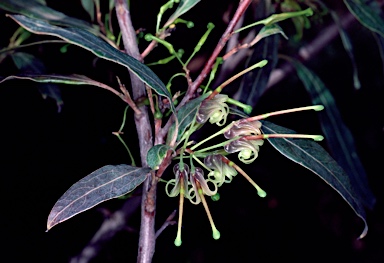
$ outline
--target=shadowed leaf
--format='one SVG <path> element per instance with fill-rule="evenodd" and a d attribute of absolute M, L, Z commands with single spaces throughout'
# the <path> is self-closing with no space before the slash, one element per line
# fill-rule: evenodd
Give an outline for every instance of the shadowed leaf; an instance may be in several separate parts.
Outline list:
<path fill-rule="evenodd" d="M 123 164 L 121 165 L 107 165 L 93 172 L 70 187 L 56 203 L 50 212 L 47 223 L 47 230 L 60 223 L 74 216 L 91 208 L 104 201 L 124 195 L 132 191 L 146 179 L 150 169 L 130 166 Z"/>
<path fill-rule="evenodd" d="M 320 119 L 321 127 L 326 139 L 332 154 L 336 160 L 349 176 L 351 181 L 364 205 L 371 209 L 373 208 L 375 202 L 375 198 L 369 187 L 366 173 L 358 156 L 354 141 L 352 134 L 348 128 L 344 123 L 336 105 L 335 101 L 332 95 L 321 80 L 314 73 L 297 61 L 292 60 L 291 62 L 295 67 L 299 76 L 312 100 L 313 105 L 319 104 L 324 105 L 325 109 L 318 114 Z"/>
<path fill-rule="evenodd" d="M 14 63 L 19 70 L 23 73 L 44 74 L 46 70 L 44 63 L 36 57 L 28 53 L 21 52 L 17 52 L 10 55 Z M 62 99 L 61 92 L 58 86 L 54 84 L 46 83 L 44 84 L 40 84 L 37 86 L 43 98 L 46 99 L 47 97 L 51 98 L 55 100 L 57 106 L 58 112 L 61 112 L 61 109 L 64 103 Z M 0 84 L 2 81 L 0 77 L 0 79 Z"/>
<path fill-rule="evenodd" d="M 243 77 L 238 93 L 240 96 L 240 101 L 250 106 L 254 107 L 257 103 L 262 94 L 266 91 L 269 78 L 271 71 L 276 67 L 277 61 L 277 52 L 279 39 L 279 35 L 273 35 L 266 38 L 261 39 L 259 43 L 255 47 L 252 53 L 247 62 L 246 67 L 264 59 L 268 60 L 268 64 L 261 68 L 256 71 L 250 71 Z"/>
<path fill-rule="evenodd" d="M 381 9 L 376 2 L 371 0 L 369 4 L 367 0 L 344 0 L 344 2 L 350 11 L 363 25 L 371 30 L 380 34 L 384 37 L 384 19 L 380 15 Z M 376 4 L 378 6 L 372 6 Z"/>
<path fill-rule="evenodd" d="M 358 76 L 358 72 L 352 45 L 351 41 L 347 33 L 342 27 L 341 23 L 338 16 L 334 11 L 330 11 L 330 13 L 337 26 L 344 48 L 350 58 L 352 67 L 353 69 L 353 80 L 354 86 L 356 90 L 361 88 L 361 84 Z"/>
<path fill-rule="evenodd" d="M 92 52 L 99 57 L 116 63 L 126 67 L 160 95 L 167 97 L 171 102 L 172 100 L 171 95 L 162 82 L 154 72 L 145 65 L 132 57 L 116 49 L 101 39 L 90 33 L 84 30 L 76 28 L 62 28 L 51 25 L 43 21 L 30 18 L 20 15 L 11 15 L 10 17 L 23 27 L 35 34 L 39 34 L 56 36 L 70 43 L 81 47 Z M 174 104 L 170 103 L 172 109 L 175 113 Z"/>
<path fill-rule="evenodd" d="M 368 229 L 365 212 L 359 195 L 354 188 L 348 176 L 330 155 L 318 144 L 312 140 L 302 139 L 272 138 L 267 139 L 272 145 L 276 149 L 287 158 L 299 164 L 313 172 L 321 178 L 340 194 L 343 198 L 352 208 L 358 217 L 360 217 L 363 221 L 365 226 L 363 231 L 360 236 L 361 239 L 367 234 Z M 296 132 L 289 129 L 279 126 L 267 121 L 263 121 L 262 129 L 265 134 L 292 134 Z"/>
<path fill-rule="evenodd" d="M 173 13 L 165 24 L 164 27 L 166 27 L 174 22 L 174 20 L 178 18 L 185 13 L 195 6 L 201 0 L 181 0 L 175 12 Z"/>

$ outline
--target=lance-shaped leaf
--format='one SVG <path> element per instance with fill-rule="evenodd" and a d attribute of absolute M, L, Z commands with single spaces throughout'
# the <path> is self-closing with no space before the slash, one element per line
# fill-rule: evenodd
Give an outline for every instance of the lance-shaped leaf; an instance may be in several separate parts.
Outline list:
<path fill-rule="evenodd" d="M 70 43 L 81 47 L 92 52 L 99 57 L 108 60 L 126 67 L 160 95 L 167 97 L 170 102 L 171 108 L 175 113 L 175 111 L 171 95 L 163 83 L 155 73 L 145 65 L 132 57 L 116 49 L 103 40 L 84 30 L 77 28 L 61 28 L 47 23 L 43 21 L 26 17 L 22 15 L 11 15 L 10 17 L 23 27 L 35 34 L 39 34 L 56 36 Z"/>
<path fill-rule="evenodd" d="M 201 0 L 181 0 L 175 12 L 173 13 L 165 24 L 164 27 L 166 27 L 173 23 L 175 20 L 188 11 L 196 5 Z"/>
<path fill-rule="evenodd" d="M 124 95 L 119 92 L 111 87 L 107 85 L 89 78 L 83 75 L 79 75 L 75 74 L 71 75 L 56 75 L 50 74 L 52 75 L 32 74 L 24 74 L 22 75 L 13 75 L 6 77 L 2 79 L 0 78 L 0 83 L 8 80 L 15 79 L 24 79 L 31 80 L 36 82 L 45 83 L 56 83 L 74 85 L 87 85 L 96 86 L 110 91 L 118 96 L 122 99 L 124 99 Z"/>
<path fill-rule="evenodd" d="M 356 90 L 361 88 L 361 84 L 358 75 L 357 65 L 355 59 L 353 48 L 351 41 L 347 33 L 343 28 L 339 18 L 336 12 L 332 11 L 330 11 L 330 13 L 337 26 L 339 33 L 341 39 L 345 50 L 350 58 L 352 67 L 353 67 L 353 78 L 354 86 Z"/>
<path fill-rule="evenodd" d="M 312 100 L 313 105 L 319 104 L 324 105 L 325 109 L 318 114 L 320 119 L 321 127 L 333 156 L 340 165 L 345 170 L 349 177 L 362 201 L 368 208 L 372 209 L 375 202 L 375 198 L 369 187 L 366 173 L 358 156 L 353 137 L 351 132 L 344 123 L 336 105 L 335 101 L 332 95 L 321 80 L 313 72 L 297 61 L 293 60 L 291 62 L 295 67 L 299 76 Z"/>
<path fill-rule="evenodd" d="M 359 195 L 356 191 L 348 176 L 332 157 L 318 144 L 312 140 L 302 139 L 274 138 L 269 138 L 268 140 L 276 150 L 277 150 L 286 157 L 315 173 L 327 183 L 342 196 L 345 201 L 350 205 L 358 217 L 360 217 L 363 221 L 365 226 L 363 231 L 360 236 L 361 239 L 366 235 L 368 228 L 366 221 L 366 215 Z M 262 130 L 265 134 L 291 134 L 295 133 L 294 131 L 277 125 L 267 121 L 263 121 Z"/>
<path fill-rule="evenodd" d="M 378 5 L 375 1 L 371 1 L 361 0 L 344 0 L 344 2 L 352 14 L 359 20 L 361 24 L 373 31 L 378 33 L 384 36 L 384 20 L 381 13 L 381 9 Z M 378 6 L 370 6 L 372 5 L 376 5 Z"/>
<path fill-rule="evenodd" d="M 208 92 L 195 99 L 192 100 L 187 103 L 180 108 L 177 113 L 177 118 L 179 126 L 178 127 L 178 132 L 177 141 L 179 141 L 182 137 L 184 133 L 187 128 L 195 119 L 198 110 L 203 100 L 208 97 L 211 93 L 212 92 Z M 175 123 L 170 129 L 168 134 L 167 141 L 168 142 L 169 142 L 171 138 L 172 138 L 175 130 Z"/>
<path fill-rule="evenodd" d="M 253 107 L 256 105 L 259 99 L 266 90 L 269 77 L 272 71 L 276 67 L 277 61 L 277 54 L 279 38 L 279 35 L 273 35 L 273 36 L 261 39 L 261 41 L 255 47 L 252 53 L 247 62 L 247 66 L 252 65 L 257 62 L 263 60 L 268 60 L 268 64 L 256 71 L 251 71 L 246 74 L 243 78 L 238 92 L 237 93 L 240 97 L 240 101 L 244 103 Z"/>
<path fill-rule="evenodd" d="M 145 180 L 151 168 L 140 168 L 122 164 L 120 165 L 107 165 L 93 172 L 70 187 L 56 203 L 50 212 L 47 223 L 47 230 L 60 223 L 74 216 L 91 208 L 104 201 L 124 195 L 132 191 Z"/>
<path fill-rule="evenodd" d="M 41 19 L 52 23 L 57 25 L 77 27 L 82 28 L 95 33 L 98 31 L 90 24 L 85 21 L 76 18 L 70 17 L 47 6 L 41 3 L 41 1 L 31 0 L 26 1 L 24 0 L 0 0 L 0 8 L 10 12 L 21 14 L 32 18 Z"/>

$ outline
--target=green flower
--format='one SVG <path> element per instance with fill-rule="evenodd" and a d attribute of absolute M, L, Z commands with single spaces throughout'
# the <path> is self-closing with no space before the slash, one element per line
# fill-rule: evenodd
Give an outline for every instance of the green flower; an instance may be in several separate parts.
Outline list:
<path fill-rule="evenodd" d="M 199 109 L 198 113 L 196 117 L 196 121 L 199 123 L 205 123 L 209 118 L 209 122 L 212 124 L 216 123 L 219 126 L 225 125 L 227 117 L 229 113 L 229 108 L 227 104 L 225 102 L 227 101 L 228 97 L 227 95 L 219 94 L 212 98 L 213 99 L 203 101 Z"/>
<path fill-rule="evenodd" d="M 261 129 L 262 123 L 259 121 L 239 121 L 234 123 L 234 124 L 229 130 L 224 133 L 225 138 L 230 139 L 231 139 L 237 136 L 238 136 L 258 135 L 262 134 Z"/>
<path fill-rule="evenodd" d="M 205 195 L 214 196 L 217 192 L 217 186 L 215 183 L 215 188 L 213 191 L 208 188 L 207 182 L 204 177 L 202 168 L 196 167 L 195 170 L 190 173 L 190 181 L 192 185 L 191 193 L 194 192 L 195 197 L 196 195 L 196 200 L 195 204 L 202 202 L 207 214 L 209 220 L 211 225 L 213 238 L 215 239 L 219 239 L 220 237 L 220 233 L 215 226 L 211 214 L 204 196 Z"/>
<path fill-rule="evenodd" d="M 204 164 L 209 168 L 213 170 L 213 171 L 208 174 L 214 184 L 215 183 L 219 188 L 225 181 L 225 183 L 229 183 L 232 181 L 233 177 L 237 175 L 237 171 L 232 167 L 230 167 L 227 163 L 223 162 L 223 156 L 219 154 L 214 154 L 216 155 L 210 155 L 204 158 Z"/>
<path fill-rule="evenodd" d="M 262 140 L 245 140 L 240 138 L 240 139 L 233 141 L 228 144 L 224 146 L 224 150 L 229 153 L 232 153 L 239 152 L 238 157 L 240 161 L 247 164 L 251 163 L 258 157 L 258 153 L 260 149 L 260 146 L 263 145 L 264 141 Z"/>

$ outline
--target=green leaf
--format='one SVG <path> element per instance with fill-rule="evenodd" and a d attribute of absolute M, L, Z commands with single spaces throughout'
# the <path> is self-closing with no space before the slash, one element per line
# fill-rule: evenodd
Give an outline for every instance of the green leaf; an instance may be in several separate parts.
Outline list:
<path fill-rule="evenodd" d="M 178 132 L 177 141 L 179 141 L 183 135 L 188 126 L 194 121 L 198 110 L 203 100 L 208 97 L 211 93 L 212 92 L 208 92 L 195 99 L 192 100 L 187 103 L 180 108 L 177 113 L 177 118 L 179 126 L 178 127 Z M 173 136 L 175 128 L 175 124 L 171 126 L 171 127 L 168 134 L 167 141 L 168 142 Z"/>
<path fill-rule="evenodd" d="M 373 31 L 378 33 L 384 36 L 384 19 L 380 14 L 381 8 L 378 6 L 369 5 L 367 0 L 344 0 L 344 2 L 348 8 L 351 13 L 359 20 L 361 24 Z M 373 0 L 369 2 L 374 2 Z"/>
<path fill-rule="evenodd" d="M 164 27 L 166 27 L 173 23 L 174 21 L 175 20 L 188 11 L 196 5 L 201 0 L 181 0 L 178 6 L 178 7 L 165 24 Z"/>
<path fill-rule="evenodd" d="M 366 235 L 368 228 L 366 220 L 366 215 L 358 193 L 356 191 L 348 176 L 332 157 L 318 144 L 312 140 L 302 139 L 274 138 L 269 138 L 268 140 L 276 150 L 277 150 L 287 158 L 299 164 L 313 172 L 321 178 L 342 196 L 345 201 L 349 204 L 359 218 L 360 217 L 363 221 L 365 226 L 363 231 L 360 236 L 361 239 Z M 263 121 L 262 131 L 267 134 L 292 134 L 296 132 L 289 129 L 279 126 L 267 121 Z"/>
<path fill-rule="evenodd" d="M 74 85 L 87 85 L 96 86 L 107 90 L 112 92 L 120 98 L 124 100 L 124 96 L 118 91 L 107 85 L 97 81 L 91 79 L 85 76 L 73 74 L 74 75 L 57 75 L 49 74 L 51 75 L 35 74 L 23 74 L 19 75 L 12 75 L 2 79 L 0 76 L 0 84 L 5 81 L 15 79 L 24 79 L 42 83 L 54 83 Z M 49 96 L 51 94 L 46 94 Z"/>
<path fill-rule="evenodd" d="M 99 57 L 108 60 L 126 67 L 160 95 L 167 97 L 171 103 L 173 97 L 156 74 L 148 67 L 132 57 L 116 49 L 101 39 L 90 33 L 84 30 L 76 28 L 62 28 L 51 25 L 43 21 L 30 18 L 20 15 L 11 15 L 10 17 L 23 27 L 35 34 L 39 34 L 56 36 L 70 43 L 81 47 L 92 52 Z M 171 104 L 171 109 L 175 112 L 173 102 Z"/>
<path fill-rule="evenodd" d="M 96 34 L 97 30 L 91 26 L 92 25 L 82 20 L 76 18 L 70 17 L 64 14 L 42 4 L 41 1 L 31 0 L 0 0 L 0 8 L 6 10 L 6 11 L 21 14 L 33 18 L 44 20 L 57 25 L 68 26 L 76 27 L 85 29 Z"/>
<path fill-rule="evenodd" d="M 147 160 L 148 166 L 152 168 L 154 170 L 158 170 L 159 168 L 159 166 L 165 157 L 168 150 L 171 149 L 168 145 L 159 144 L 154 146 L 148 151 L 147 158 Z"/>
<path fill-rule="evenodd" d="M 47 230 L 60 223 L 74 216 L 91 208 L 104 201 L 124 195 L 132 191 L 146 179 L 150 169 L 130 166 L 128 165 L 123 164 L 119 165 L 107 165 L 95 171 L 72 185 L 56 203 L 50 212 L 47 223 Z"/>
<path fill-rule="evenodd" d="M 321 80 L 314 73 L 297 61 L 291 60 L 292 63 L 295 67 L 299 76 L 312 100 L 313 105 L 319 104 L 324 105 L 325 109 L 318 114 L 320 119 L 321 127 L 332 154 L 336 160 L 349 176 L 351 181 L 356 189 L 357 193 L 362 201 L 368 208 L 372 209 L 375 202 L 375 198 L 369 187 L 366 173 L 358 156 L 353 137 L 351 132 L 344 123 L 336 105 L 335 101 L 332 95 Z"/>
<path fill-rule="evenodd" d="M 89 15 L 91 19 L 91 21 L 94 21 L 94 15 L 95 5 L 94 0 L 81 0 L 81 3 L 84 9 Z"/>
<path fill-rule="evenodd" d="M 245 74 L 240 85 L 239 91 L 236 93 L 240 96 L 240 101 L 244 103 L 253 107 L 255 106 L 262 95 L 266 91 L 269 78 L 272 71 L 276 66 L 278 60 L 277 58 L 277 54 L 279 39 L 279 35 L 273 35 L 273 36 L 266 38 L 261 39 L 260 43 L 254 47 L 252 54 L 248 59 L 246 63 L 246 67 L 255 63 L 262 60 L 268 60 L 268 64 L 256 71 L 251 71 Z"/>

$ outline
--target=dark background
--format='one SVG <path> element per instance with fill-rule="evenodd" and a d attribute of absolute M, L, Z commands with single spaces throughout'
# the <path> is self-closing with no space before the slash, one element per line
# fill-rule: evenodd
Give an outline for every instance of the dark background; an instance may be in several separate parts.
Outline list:
<path fill-rule="evenodd" d="M 362 86 L 360 90 L 354 90 L 352 82 L 352 67 L 338 37 L 306 64 L 319 75 L 334 96 L 345 122 L 354 135 L 358 152 L 368 176 L 370 185 L 377 199 L 375 209 L 368 212 L 368 234 L 363 240 L 356 240 L 363 228 L 363 223 L 343 199 L 316 175 L 283 157 L 266 142 L 261 148 L 260 157 L 251 165 L 241 165 L 268 194 L 264 200 L 258 197 L 253 187 L 238 175 L 232 183 L 220 188 L 221 198 L 219 202 L 208 201 L 215 223 L 221 234 L 220 240 L 213 240 L 208 220 L 202 206 L 195 206 L 186 201 L 183 220 L 182 247 L 174 247 L 173 242 L 176 235 L 176 226 L 168 227 L 157 240 L 154 262 L 321 262 L 329 260 L 343 262 L 384 262 L 383 240 L 384 236 L 383 191 L 383 86 L 383 69 L 378 48 L 371 34 L 356 21 L 348 30 L 353 43 Z M 47 216 L 57 200 L 73 183 L 104 165 L 128 163 L 129 159 L 122 145 L 111 132 L 119 130 L 125 105 L 118 98 L 107 91 L 95 87 L 60 85 L 64 106 L 59 114 L 53 99 L 43 100 L 34 82 L 13 80 L 0 84 L 0 114 L 2 218 L 2 262 L 67 262 L 85 246 L 103 221 L 104 215 L 101 211 L 113 211 L 122 206 L 123 200 L 110 200 L 63 223 L 45 233 Z M 115 74 L 127 81 L 126 69 L 98 59 L 77 47 L 69 46 L 67 55 L 59 52 L 60 45 L 55 44 L 25 49 L 42 59 L 50 73 L 81 74 L 116 86 Z M 180 25 L 169 40 L 177 47 L 190 52 L 210 21 L 215 23 L 216 27 L 199 56 L 206 59 L 226 26 L 221 17 L 231 4 L 236 6 L 237 1 L 222 1 L 202 1 L 184 19 L 195 21 L 195 28 L 187 30 Z M 292 74 L 265 94 L 254 109 L 253 115 L 281 109 L 310 105 L 311 101 L 296 76 Z M 94 262 L 135 262 L 140 218 L 138 211 L 130 220 L 129 228 L 112 239 Z M 275 117 L 271 121 L 302 133 L 321 133 L 316 114 L 312 111 Z M 131 1 L 134 26 L 153 32 L 159 4 L 155 1 Z M 157 222 L 158 228 L 171 212 L 178 207 L 178 198 L 168 198 L 160 183 L 158 201 Z M 64 3 L 48 1 L 49 5 L 69 15 L 81 18 L 87 17 L 78 0 Z M 1 48 L 5 46 L 17 26 L 1 12 L 0 22 L 3 34 L 0 39 Z M 122 136 L 137 156 L 137 141 L 132 119 L 130 118 Z M 166 83 L 177 65 L 171 63 L 169 67 L 152 67 Z M 324 18 L 323 24 L 316 24 L 305 33 L 304 42 L 311 39 L 329 22 L 329 18 Z M 5 76 L 17 72 L 9 58 L 0 67 L 0 75 Z M 145 61 L 150 62 L 169 55 L 159 46 Z M 347 12 L 343 4 L 334 6 L 340 12 Z M 139 47 L 144 48 L 146 44 L 142 39 Z M 170 171 L 164 179 L 173 177 Z M 33 35 L 32 40 L 42 39 Z M 321 146 L 328 147 L 324 141 Z M 282 46 L 288 44 L 282 40 Z"/>

